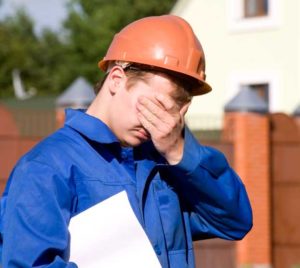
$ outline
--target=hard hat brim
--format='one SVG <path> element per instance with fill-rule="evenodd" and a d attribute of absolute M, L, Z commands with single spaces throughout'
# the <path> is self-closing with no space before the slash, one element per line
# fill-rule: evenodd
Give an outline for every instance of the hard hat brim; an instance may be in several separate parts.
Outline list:
<path fill-rule="evenodd" d="M 174 70 L 165 69 L 159 66 L 153 66 L 155 69 L 155 67 L 159 68 L 163 72 L 169 73 L 170 71 L 181 75 L 185 75 L 187 77 L 191 77 L 189 78 L 194 79 L 197 81 L 197 85 L 190 90 L 189 90 L 192 96 L 203 95 L 208 93 L 213 90 L 212 89 L 211 87 L 208 83 L 203 80 L 199 80 L 199 78 L 192 75 L 188 75 L 183 73 L 177 72 Z M 102 71 L 107 72 L 108 67 L 108 63 L 109 61 L 104 58 L 100 62 L 99 60 L 98 66 Z M 135 62 L 138 64 L 140 63 Z"/>

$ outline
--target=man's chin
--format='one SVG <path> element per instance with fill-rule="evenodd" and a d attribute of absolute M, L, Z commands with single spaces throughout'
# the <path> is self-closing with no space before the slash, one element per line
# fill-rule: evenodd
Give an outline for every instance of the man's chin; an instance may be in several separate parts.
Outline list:
<path fill-rule="evenodd" d="M 124 147 L 136 147 L 150 140 L 149 138 L 145 139 L 136 138 L 126 141 L 121 142 L 121 145 Z"/>

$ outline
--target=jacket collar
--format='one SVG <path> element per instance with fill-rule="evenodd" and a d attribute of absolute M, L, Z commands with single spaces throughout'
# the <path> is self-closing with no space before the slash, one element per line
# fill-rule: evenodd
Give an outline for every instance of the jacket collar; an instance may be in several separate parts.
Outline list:
<path fill-rule="evenodd" d="M 85 110 L 81 109 L 66 109 L 66 116 L 65 125 L 70 127 L 86 137 L 91 140 L 99 143 L 106 144 L 112 144 L 114 143 L 120 145 L 119 141 L 115 135 L 107 125 L 99 119 L 90 115 L 86 114 Z M 135 160 L 147 163 L 154 161 L 158 164 L 165 164 L 165 160 L 156 150 L 152 142 L 148 141 L 140 145 L 134 149 L 135 153 Z"/>
<path fill-rule="evenodd" d="M 80 109 L 74 110 L 76 109 L 66 109 L 65 114 L 66 112 L 66 118 L 65 125 L 66 125 L 72 128 L 89 139 L 97 142 L 106 144 L 115 143 L 119 143 L 118 139 L 106 124 L 99 119 L 90 115 L 86 114 L 85 110 Z"/>

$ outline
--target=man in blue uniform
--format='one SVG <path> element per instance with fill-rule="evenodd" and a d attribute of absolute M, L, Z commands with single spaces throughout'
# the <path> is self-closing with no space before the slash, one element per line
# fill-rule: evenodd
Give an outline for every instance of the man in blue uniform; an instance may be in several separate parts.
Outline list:
<path fill-rule="evenodd" d="M 252 226 L 251 208 L 244 186 L 221 153 L 214 149 L 200 145 L 184 123 L 184 117 L 193 96 L 207 93 L 212 89 L 205 81 L 205 60 L 201 45 L 187 22 L 176 16 L 167 15 L 145 18 L 132 23 L 115 36 L 103 60 L 99 62 L 99 67 L 106 72 L 105 80 L 96 88 L 98 92 L 96 98 L 87 110 L 67 110 L 65 126 L 37 145 L 18 162 L 11 175 L 1 202 L 2 267 L 78 267 L 75 263 L 69 262 L 70 244 L 68 225 L 72 217 L 114 195 L 125 190 L 135 215 L 146 233 L 162 266 L 174 268 L 194 267 L 193 240 L 217 237 L 230 240 L 242 239 Z"/>

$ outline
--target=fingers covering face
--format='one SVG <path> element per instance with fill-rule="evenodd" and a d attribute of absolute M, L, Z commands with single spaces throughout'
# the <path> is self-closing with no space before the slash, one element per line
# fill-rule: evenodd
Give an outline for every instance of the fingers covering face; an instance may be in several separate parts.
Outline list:
<path fill-rule="evenodd" d="M 154 97 L 156 96 L 150 97 L 142 96 L 138 99 L 137 108 L 138 113 L 138 117 L 141 123 L 146 130 L 149 131 L 152 137 L 158 135 L 164 135 L 164 132 L 167 136 L 175 128 L 182 126 L 182 117 L 178 105 L 170 98 L 160 95 L 162 96 Z"/>

